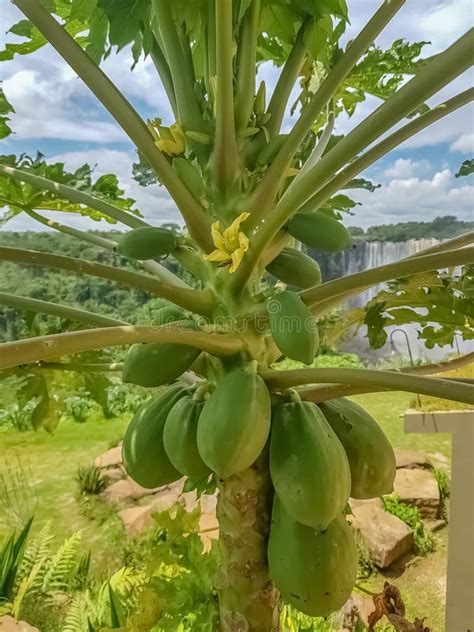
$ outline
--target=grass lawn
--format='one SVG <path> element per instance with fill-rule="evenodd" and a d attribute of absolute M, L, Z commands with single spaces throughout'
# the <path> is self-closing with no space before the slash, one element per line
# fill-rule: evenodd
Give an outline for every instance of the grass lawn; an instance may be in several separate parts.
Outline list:
<path fill-rule="evenodd" d="M 84 549 L 91 549 L 96 566 L 100 565 L 104 571 L 114 570 L 114 549 L 120 544 L 121 528 L 119 521 L 112 515 L 104 515 L 104 522 L 101 526 L 95 521 L 89 520 L 83 513 L 77 499 L 77 486 L 75 477 L 78 464 L 89 464 L 97 456 L 105 451 L 122 436 L 128 422 L 128 418 L 108 419 L 94 418 L 83 424 L 64 421 L 52 435 L 42 431 L 37 432 L 31 431 L 23 432 L 11 431 L 0 433 L 0 473 L 10 470 L 22 469 L 28 480 L 30 489 L 24 490 L 24 495 L 19 497 L 18 504 L 21 512 L 22 505 L 35 503 L 35 523 L 40 526 L 49 520 L 52 524 L 52 532 L 59 542 L 76 530 L 82 530 Z M 0 505 L 0 536 L 11 529 L 4 517 L 4 510 Z"/>
<path fill-rule="evenodd" d="M 95 568 L 105 575 L 117 568 L 116 561 L 120 547 L 124 544 L 123 534 L 119 520 L 111 513 L 105 514 L 103 522 L 93 521 L 84 516 L 77 501 L 77 489 L 75 478 L 77 465 L 90 463 L 97 456 L 109 448 L 122 434 L 128 422 L 128 418 L 109 420 L 97 418 L 82 424 L 63 422 L 52 436 L 43 431 L 22 433 L 11 431 L 0 433 L 0 473 L 9 462 L 14 468 L 19 462 L 29 473 L 32 492 L 37 498 L 36 519 L 38 526 L 51 519 L 55 536 L 61 541 L 73 532 L 82 529 L 84 548 L 91 548 Z M 405 572 L 400 584 L 411 615 L 420 617 L 427 616 L 434 631 L 442 631 L 443 608 L 442 604 L 446 557 L 446 533 L 440 535 L 440 545 L 436 553 L 418 561 Z M 450 437 L 446 435 L 405 435 L 403 431 L 403 415 L 405 410 L 411 406 L 413 395 L 402 393 L 382 393 L 359 396 L 354 399 L 367 409 L 380 423 L 395 447 L 450 455 Z M 369 586 L 375 590 L 381 589 L 384 579 L 376 576 Z M 0 536 L 9 530 L 9 525 L 0 517 Z M 0 516 L 3 512 L 0 506 Z"/>

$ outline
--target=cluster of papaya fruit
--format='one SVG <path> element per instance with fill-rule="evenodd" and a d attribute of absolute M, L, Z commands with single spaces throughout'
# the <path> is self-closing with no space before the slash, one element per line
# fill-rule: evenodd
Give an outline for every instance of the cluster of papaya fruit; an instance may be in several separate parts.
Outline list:
<path fill-rule="evenodd" d="M 255 370 L 233 369 L 225 374 L 216 385 L 189 386 L 177 381 L 146 402 L 132 419 L 123 441 L 123 461 L 129 475 L 143 487 L 153 488 L 174 482 L 184 475 L 196 480 L 214 474 L 222 481 L 251 467 L 265 448 L 269 445 L 271 478 L 275 493 L 268 549 L 268 557 L 271 576 L 285 601 L 310 616 L 326 616 L 343 605 L 351 593 L 357 574 L 357 551 L 352 531 L 343 515 L 349 498 L 371 498 L 392 492 L 395 473 L 395 458 L 389 442 L 378 424 L 358 405 L 345 399 L 338 399 L 318 405 L 301 400 L 296 393 L 274 394 L 273 400 L 265 382 Z"/>

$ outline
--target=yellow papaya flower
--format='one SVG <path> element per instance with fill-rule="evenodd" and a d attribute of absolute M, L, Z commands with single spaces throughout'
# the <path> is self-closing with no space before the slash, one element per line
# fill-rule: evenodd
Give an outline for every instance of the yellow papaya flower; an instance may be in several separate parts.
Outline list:
<path fill-rule="evenodd" d="M 162 126 L 160 117 L 147 121 L 147 126 L 154 139 L 155 144 L 159 150 L 171 156 L 184 153 L 186 146 L 184 133 L 179 123 L 175 123 L 168 127 Z"/>
<path fill-rule="evenodd" d="M 220 227 L 220 222 L 218 221 L 212 224 L 211 231 L 212 237 L 216 250 L 203 258 L 208 261 L 223 263 L 231 263 L 229 270 L 230 273 L 234 273 L 240 264 L 245 253 L 249 247 L 249 238 L 240 230 L 240 226 L 250 215 L 250 213 L 244 212 L 236 218 L 232 224 L 221 232 Z"/>

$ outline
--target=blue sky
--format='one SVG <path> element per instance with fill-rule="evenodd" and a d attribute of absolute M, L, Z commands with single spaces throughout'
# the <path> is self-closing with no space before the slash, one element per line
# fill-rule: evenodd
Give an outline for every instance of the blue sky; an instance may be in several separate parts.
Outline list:
<path fill-rule="evenodd" d="M 52 49 L 48 46 L 27 57 L 18 57 L 0 66 L 3 89 L 17 112 L 12 117 L 13 135 L 1 142 L 1 153 L 35 153 L 38 149 L 50 160 L 65 162 L 68 168 L 75 168 L 85 162 L 96 165 L 97 174 L 114 172 L 147 218 L 157 224 L 179 218 L 177 211 L 165 191 L 157 187 L 141 188 L 130 178 L 130 171 L 134 156 L 133 148 L 116 124 L 88 90 Z M 382 185 L 375 193 L 359 192 L 353 196 L 362 203 L 347 223 L 362 226 L 400 221 L 429 220 L 444 214 L 455 215 L 462 219 L 472 219 L 474 215 L 474 178 L 455 179 L 454 175 L 462 161 L 471 156 L 474 150 L 474 112 L 472 107 L 466 107 L 409 141 L 375 165 L 365 175 Z M 395 39 L 404 37 L 412 41 L 431 41 L 424 54 L 434 54 L 452 43 L 473 23 L 473 6 L 471 0 L 410 0 L 376 42 L 387 47 Z M 130 52 L 126 51 L 118 55 L 112 55 L 103 66 L 105 70 L 144 117 L 161 116 L 165 121 L 172 122 L 163 89 L 149 60 L 141 61 L 133 72 L 129 71 L 131 64 Z M 351 23 L 348 38 L 358 31 L 380 4 L 380 0 L 349 0 Z M 21 12 L 5 0 L 0 0 L 2 7 L 0 29 L 1 39 L 13 41 L 13 36 L 2 36 L 10 25 L 22 18 Z M 336 131 L 346 133 L 378 104 L 376 99 L 368 99 L 351 119 L 340 117 Z M 472 72 L 463 74 L 430 103 L 437 103 L 472 85 Z M 18 217 L 8 225 L 9 229 L 38 228 L 28 218 Z M 273 67 L 268 64 L 260 70 L 270 89 L 278 75 Z M 67 216 L 67 223 L 86 228 L 84 218 Z M 291 129 L 292 119 L 286 118 L 285 126 Z"/>

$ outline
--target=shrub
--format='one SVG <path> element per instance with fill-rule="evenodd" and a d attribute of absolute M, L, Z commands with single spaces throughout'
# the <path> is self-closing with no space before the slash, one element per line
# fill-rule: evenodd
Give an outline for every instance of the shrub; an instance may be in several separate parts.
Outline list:
<path fill-rule="evenodd" d="M 107 485 L 107 482 L 100 468 L 93 464 L 88 465 L 79 465 L 76 474 L 76 479 L 81 495 L 97 495 L 104 491 Z"/>
<path fill-rule="evenodd" d="M 413 531 L 415 550 L 418 555 L 425 556 L 429 553 L 434 551 L 436 547 L 434 536 L 425 526 L 421 518 L 419 508 L 410 506 L 402 502 L 396 496 L 385 496 L 383 499 L 385 510 L 398 517 L 410 527 Z"/>

